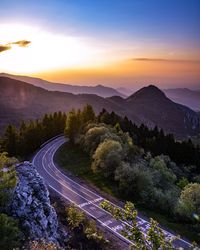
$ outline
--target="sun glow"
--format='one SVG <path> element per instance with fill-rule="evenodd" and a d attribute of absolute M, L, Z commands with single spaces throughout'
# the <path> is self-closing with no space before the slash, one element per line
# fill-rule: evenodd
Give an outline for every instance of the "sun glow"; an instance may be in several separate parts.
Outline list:
<path fill-rule="evenodd" d="M 101 50 L 88 42 L 86 38 L 67 36 L 63 34 L 55 34 L 30 26 L 5 24 L 0 26 L 0 31 L 1 45 L 15 42 L 19 40 L 27 40 L 31 42 L 30 44 L 23 48 L 15 45 L 13 45 L 11 49 L 4 51 L 0 53 L 0 70 L 7 72 L 18 73 L 31 73 L 45 71 L 53 69 L 71 68 L 80 67 L 78 68 L 90 67 L 101 64 L 103 60 L 101 57 Z"/>

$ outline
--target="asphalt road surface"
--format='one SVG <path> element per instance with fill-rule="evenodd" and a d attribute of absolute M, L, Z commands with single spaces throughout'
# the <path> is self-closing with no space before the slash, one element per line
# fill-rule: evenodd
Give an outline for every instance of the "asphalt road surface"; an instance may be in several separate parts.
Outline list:
<path fill-rule="evenodd" d="M 123 241 L 127 243 L 127 245 L 134 244 L 119 233 L 125 226 L 126 222 L 117 220 L 112 217 L 112 215 L 107 212 L 100 207 L 100 203 L 105 199 L 97 193 L 93 192 L 77 183 L 72 178 L 65 175 L 56 167 L 53 157 L 60 146 L 66 142 L 66 141 L 63 135 L 48 142 L 42 146 L 38 152 L 34 157 L 32 161 L 40 175 L 44 178 L 45 183 L 52 189 L 64 198 L 77 206 L 97 221 Z M 138 216 L 138 224 L 143 232 L 145 236 L 149 227 L 149 222 L 146 220 Z M 181 239 L 177 239 L 174 243 L 177 247 L 181 247 L 187 250 L 191 247 L 190 243 L 185 240 Z M 163 229 L 163 230 L 167 238 L 175 237 L 173 234 Z M 113 206 L 117 206 L 114 203 Z"/>

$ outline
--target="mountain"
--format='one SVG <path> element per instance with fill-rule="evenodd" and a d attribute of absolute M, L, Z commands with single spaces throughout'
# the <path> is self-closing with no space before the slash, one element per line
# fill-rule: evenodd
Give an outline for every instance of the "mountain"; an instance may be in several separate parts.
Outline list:
<path fill-rule="evenodd" d="M 169 89 L 163 90 L 167 97 L 169 98 L 175 102 L 185 105 L 189 107 L 195 111 L 200 111 L 200 91 L 196 90 L 196 91 L 185 88 L 179 88 L 175 89 Z"/>
<path fill-rule="evenodd" d="M 20 81 L 13 79 L 5 77 L 0 77 L 0 130 L 2 131 L 6 124 L 11 123 L 15 124 L 19 124 L 19 121 L 23 119 L 26 120 L 35 119 L 41 117 L 45 113 L 55 112 L 59 110 L 67 112 L 73 108 L 80 108 L 89 103 L 94 106 L 96 112 L 100 112 L 102 107 L 104 107 L 108 110 L 112 111 L 112 107 L 109 101 L 103 98 L 96 95 L 89 95 L 85 94 L 75 95 L 71 93 L 60 92 L 56 91 L 48 91 L 42 88 L 34 86 L 25 82 Z"/>
<path fill-rule="evenodd" d="M 117 95 L 123 97 L 127 96 L 110 87 L 102 86 L 104 85 L 90 86 L 82 86 L 66 84 L 56 83 L 51 82 L 38 78 L 25 76 L 6 74 L 7 73 L 2 73 L 1 72 L 0 77 L 9 77 L 9 78 L 29 83 L 35 86 L 43 88 L 47 90 L 54 91 L 58 91 L 71 93 L 76 94 L 93 94 L 98 95 L 102 97 L 109 97 Z"/>
<path fill-rule="evenodd" d="M 194 133 L 198 133 L 200 126 L 200 118 L 199 114 L 198 114 L 187 107 L 179 104 L 175 103 L 168 98 L 166 96 L 161 90 L 151 84 L 150 86 L 141 89 L 126 99 L 127 103 L 126 108 L 131 110 L 131 113 L 134 115 L 133 120 L 135 116 L 140 117 L 140 123 L 146 124 L 150 127 L 154 127 L 156 125 L 161 128 L 168 132 L 173 133 L 177 135 L 189 135 Z M 131 114 L 129 114 L 129 117 L 132 118 Z"/>
<path fill-rule="evenodd" d="M 141 89 L 129 97 L 127 98 L 116 96 L 105 98 L 96 95 L 82 94 L 74 95 L 74 94 L 55 91 L 48 91 L 42 88 L 34 86 L 30 84 L 5 77 L 0 77 L 0 108 L 1 131 L 6 124 L 10 123 L 19 124 L 21 119 L 27 120 L 31 119 L 40 118 L 43 114 L 61 110 L 66 112 L 74 108 L 81 108 L 86 104 L 91 104 L 97 113 L 101 111 L 103 107 L 110 112 L 113 111 L 122 116 L 126 116 L 137 124 L 143 123 L 151 127 L 157 126 L 164 129 L 167 132 L 174 133 L 179 138 L 181 138 L 200 133 L 200 115 L 185 106 L 175 103 L 165 96 L 165 94 L 155 86 L 149 86 Z"/>

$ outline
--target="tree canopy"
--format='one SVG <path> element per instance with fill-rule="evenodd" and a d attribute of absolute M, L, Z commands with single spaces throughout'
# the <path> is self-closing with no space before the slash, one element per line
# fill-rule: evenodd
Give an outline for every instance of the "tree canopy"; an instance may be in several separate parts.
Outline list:
<path fill-rule="evenodd" d="M 120 164 L 123 157 L 123 149 L 121 144 L 117 141 L 109 139 L 105 139 L 101 144 L 100 143 L 93 156 L 93 158 L 92 169 L 96 172 L 101 171 L 99 172 L 103 172 L 105 176 L 109 176 L 113 174 L 115 170 Z"/>
<path fill-rule="evenodd" d="M 193 221 L 200 222 L 200 184 L 198 183 L 189 183 L 189 184 L 185 186 L 181 193 L 180 197 L 178 201 L 177 208 L 178 213 L 183 217 L 185 217 L 191 221 Z"/>

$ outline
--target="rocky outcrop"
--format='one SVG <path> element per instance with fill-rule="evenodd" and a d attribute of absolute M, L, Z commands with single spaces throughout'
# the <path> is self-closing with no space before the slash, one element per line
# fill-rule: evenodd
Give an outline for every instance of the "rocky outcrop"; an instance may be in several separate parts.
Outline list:
<path fill-rule="evenodd" d="M 18 177 L 18 181 L 13 197 L 12 206 L 11 210 L 12 210 L 13 217 L 19 219 L 21 226 L 27 237 L 34 240 L 43 239 L 48 242 L 54 242 L 56 243 L 59 237 L 57 232 L 58 230 L 58 222 L 56 213 L 54 209 L 50 204 L 49 193 L 46 187 L 42 178 L 39 174 L 35 168 L 31 163 L 25 162 L 26 163 L 18 164 L 16 167 Z"/>

